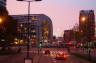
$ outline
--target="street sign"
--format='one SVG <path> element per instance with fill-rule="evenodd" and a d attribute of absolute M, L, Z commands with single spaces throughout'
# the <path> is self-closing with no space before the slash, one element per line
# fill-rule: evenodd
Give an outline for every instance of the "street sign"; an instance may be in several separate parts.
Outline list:
<path fill-rule="evenodd" d="M 32 63 L 32 58 L 25 58 L 24 61 L 24 63 Z"/>

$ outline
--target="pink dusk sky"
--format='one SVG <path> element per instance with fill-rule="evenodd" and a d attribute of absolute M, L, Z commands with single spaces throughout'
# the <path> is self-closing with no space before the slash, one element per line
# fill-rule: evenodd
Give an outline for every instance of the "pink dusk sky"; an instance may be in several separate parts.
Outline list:
<path fill-rule="evenodd" d="M 77 18 L 79 18 L 79 14 L 80 10 L 91 10 L 91 9 L 95 11 L 95 16 L 96 14 L 96 0 L 43 0 L 40 2 L 31 2 L 31 14 L 44 14 L 48 16 L 49 16 L 53 23 L 53 34 L 57 36 L 62 36 L 64 30 L 72 29 L 75 24 L 78 23 L 79 19 Z M 19 2 L 15 0 L 7 0 L 7 8 L 9 12 L 10 15 L 25 14 L 27 14 L 28 9 L 27 6 L 28 8 L 28 3 L 26 2 L 20 2 L 19 0 Z"/>

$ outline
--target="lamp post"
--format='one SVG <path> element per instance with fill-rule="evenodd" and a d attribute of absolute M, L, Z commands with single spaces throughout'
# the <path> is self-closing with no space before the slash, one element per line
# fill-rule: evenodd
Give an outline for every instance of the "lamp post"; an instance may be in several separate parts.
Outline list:
<path fill-rule="evenodd" d="M 30 21 L 29 23 L 30 17 L 30 3 L 34 1 L 43 1 L 41 0 L 16 0 L 19 1 L 23 1 L 28 2 L 28 23 L 27 21 L 28 29 L 28 38 L 27 51 L 27 58 L 29 58 L 29 49 L 30 37 L 29 39 L 30 35 L 29 36 L 30 32 L 29 29 Z M 27 61 L 29 61 L 28 59 Z M 26 61 L 24 62 L 26 63 Z"/>
<path fill-rule="evenodd" d="M 84 32 L 87 32 L 85 33 L 86 34 L 86 36 L 84 40 L 86 41 L 87 44 L 87 50 L 89 51 L 87 52 L 89 56 L 89 60 L 91 60 L 91 54 L 90 54 L 91 53 L 90 42 L 92 40 L 90 39 L 89 32 L 88 32 L 89 30 L 88 30 L 88 27 L 89 25 L 87 24 L 88 17 L 87 16 L 84 16 L 81 18 L 81 21 L 84 23 L 85 26 L 85 31 Z M 84 48 L 84 44 L 83 44 L 83 47 L 84 49 L 83 50 L 86 49 Z M 84 33 L 83 33 L 84 34 Z M 83 52 L 84 52 L 84 51 Z"/>
<path fill-rule="evenodd" d="M 86 18 L 87 20 L 86 16 L 82 16 L 81 19 L 81 21 L 83 25 L 83 30 L 81 32 L 82 36 L 83 35 L 83 41 L 86 41 L 86 38 L 84 34 L 86 34 L 85 32 L 87 25 L 86 27 L 87 23 L 86 25 Z M 82 44 L 83 54 L 85 51 L 84 43 Z M 85 26 L 84 27 L 84 25 L 85 25 Z M 85 29 L 85 30 L 84 31 L 84 29 Z M 82 34 L 82 33 L 83 33 L 83 34 Z"/>

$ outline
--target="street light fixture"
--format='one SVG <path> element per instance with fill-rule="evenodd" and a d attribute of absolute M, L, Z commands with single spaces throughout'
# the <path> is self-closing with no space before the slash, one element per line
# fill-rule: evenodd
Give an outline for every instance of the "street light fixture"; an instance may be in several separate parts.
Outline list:
<path fill-rule="evenodd" d="M 19 1 L 23 1 L 28 2 L 28 23 L 27 21 L 28 25 L 28 39 L 27 52 L 27 58 L 26 60 L 25 58 L 25 63 L 28 63 L 26 61 L 29 61 L 29 58 L 28 60 L 29 56 L 29 45 L 30 43 L 29 36 L 30 38 L 29 33 L 29 27 L 30 23 L 29 25 L 30 17 L 30 2 L 37 1 L 43 1 L 41 0 L 16 0 Z"/>
<path fill-rule="evenodd" d="M 1 17 L 0 20 L 0 25 L 2 23 L 3 19 Z"/>
<path fill-rule="evenodd" d="M 84 23 L 86 21 L 86 17 L 82 17 L 81 19 Z"/>

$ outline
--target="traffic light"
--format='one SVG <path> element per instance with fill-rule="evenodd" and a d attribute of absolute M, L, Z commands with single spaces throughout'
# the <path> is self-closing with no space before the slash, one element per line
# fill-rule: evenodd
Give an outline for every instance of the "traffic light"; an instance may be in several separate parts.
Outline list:
<path fill-rule="evenodd" d="M 43 1 L 41 0 L 34 0 L 37 1 Z"/>
<path fill-rule="evenodd" d="M 16 0 L 19 1 L 25 1 L 23 0 Z"/>
<path fill-rule="evenodd" d="M 43 44 L 42 43 L 41 41 L 39 44 L 39 45 L 41 48 Z"/>

